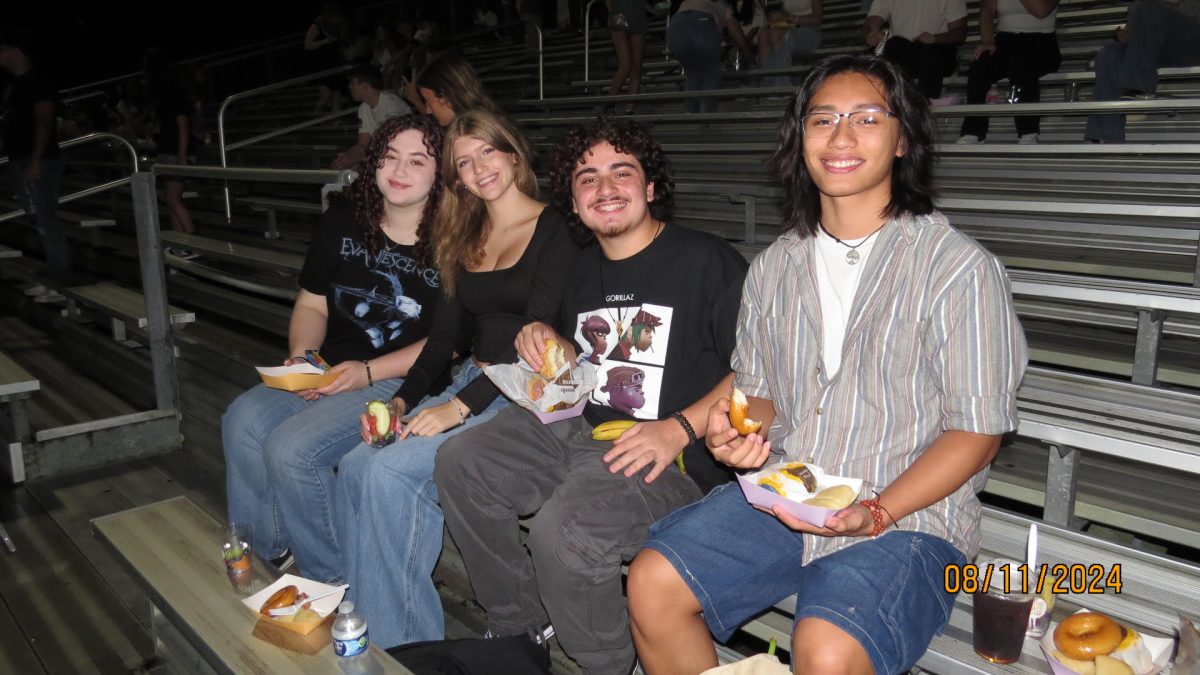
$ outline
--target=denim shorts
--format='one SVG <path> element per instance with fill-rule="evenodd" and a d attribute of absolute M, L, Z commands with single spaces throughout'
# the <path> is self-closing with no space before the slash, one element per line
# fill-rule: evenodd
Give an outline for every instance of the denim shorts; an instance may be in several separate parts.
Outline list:
<path fill-rule="evenodd" d="M 956 596 L 944 591 L 944 570 L 947 565 L 967 562 L 963 554 L 942 538 L 922 533 L 895 530 L 873 539 L 867 539 L 801 567 L 803 538 L 773 517 L 750 506 L 736 483 L 715 488 L 703 500 L 678 510 L 653 525 L 647 547 L 666 556 L 699 601 L 706 624 L 717 639 L 725 642 L 741 624 L 796 593 L 795 620 L 812 617 L 830 622 L 855 638 L 866 650 L 877 674 L 907 672 L 927 649 L 933 637 L 947 624 Z"/>

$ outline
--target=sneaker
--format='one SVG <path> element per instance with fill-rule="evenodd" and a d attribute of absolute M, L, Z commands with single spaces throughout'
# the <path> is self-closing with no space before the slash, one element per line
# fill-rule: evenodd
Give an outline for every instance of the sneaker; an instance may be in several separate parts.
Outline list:
<path fill-rule="evenodd" d="M 23 289 L 24 294 L 31 297 L 40 296 L 46 293 L 48 289 L 43 284 L 37 284 Z"/>
<path fill-rule="evenodd" d="M 271 565 L 272 565 L 281 573 L 285 572 L 290 569 L 295 565 L 295 559 L 293 553 L 288 549 L 280 556 L 269 561 Z"/>
<path fill-rule="evenodd" d="M 63 294 L 48 288 L 44 293 L 33 298 L 33 302 L 41 304 L 49 304 L 63 302 L 67 299 Z"/>
<path fill-rule="evenodd" d="M 983 140 L 979 136 L 968 134 L 960 136 L 957 140 L 955 144 L 964 145 L 982 144 Z"/>
<path fill-rule="evenodd" d="M 1018 140 L 1018 144 L 1023 145 L 1034 145 L 1039 144 L 1040 134 L 1038 133 L 1031 133 L 1029 134 L 1021 135 Z"/>

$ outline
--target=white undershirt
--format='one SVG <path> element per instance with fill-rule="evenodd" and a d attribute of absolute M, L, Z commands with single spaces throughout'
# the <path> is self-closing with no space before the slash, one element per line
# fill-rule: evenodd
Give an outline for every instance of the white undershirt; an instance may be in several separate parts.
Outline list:
<path fill-rule="evenodd" d="M 850 249 L 819 229 L 815 239 L 814 260 L 823 327 L 822 346 L 823 363 L 827 378 L 832 378 L 840 368 L 842 350 L 854 299 L 861 276 L 877 237 L 869 234 L 869 240 L 855 248 L 860 256 L 856 264 L 850 265 L 845 256 Z M 841 240 L 851 246 L 857 245 L 867 237 L 853 240 Z"/>

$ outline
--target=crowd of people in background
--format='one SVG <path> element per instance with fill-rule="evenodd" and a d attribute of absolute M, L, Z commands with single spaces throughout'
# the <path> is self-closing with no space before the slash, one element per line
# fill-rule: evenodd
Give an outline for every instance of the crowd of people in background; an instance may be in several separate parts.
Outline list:
<path fill-rule="evenodd" d="M 965 0 L 872 0 L 858 34 L 864 54 L 829 58 L 809 69 L 783 115 L 771 166 L 784 188 L 786 233 L 750 266 L 724 240 L 676 225 L 669 160 L 648 128 L 609 115 L 567 131 L 556 144 L 542 200 L 529 143 L 459 52 L 437 50 L 440 26 L 419 14 L 373 26 L 347 19 L 337 4 L 325 5 L 304 32 L 302 70 L 317 73 L 314 118 L 357 102 L 357 133 L 330 165 L 355 171 L 353 182 L 318 220 L 298 282 L 283 365 L 297 364 L 319 350 L 335 377 L 321 388 L 292 392 L 256 385 L 232 402 L 222 420 L 229 519 L 252 524 L 259 553 L 323 582 L 346 582 L 377 643 L 387 647 L 444 638 L 443 611 L 432 577 L 447 527 L 457 543 L 492 635 L 527 636 L 541 646 L 553 635 L 587 673 L 627 674 L 638 656 L 648 672 L 696 672 L 716 663 L 711 644 L 763 609 L 798 591 L 793 657 L 815 671 L 834 665 L 862 673 L 907 671 L 946 621 L 954 598 L 931 580 L 979 551 L 978 480 L 1015 422 L 1015 395 L 1027 357 L 1002 264 L 953 228 L 933 207 L 932 160 L 937 131 L 931 107 L 942 99 L 945 77 L 966 67 L 968 104 L 983 103 L 998 80 L 1010 81 L 1012 102 L 1040 102 L 1040 78 L 1060 68 L 1056 0 L 980 0 L 977 46 L 961 55 L 969 20 Z M 720 89 L 728 64 L 763 70 L 759 86 L 792 87 L 796 58 L 815 61 L 826 15 L 823 0 L 605 0 L 595 26 L 610 31 L 616 63 L 607 94 L 638 94 L 649 21 L 669 15 L 666 44 L 683 66 L 688 93 Z M 4 133 L 11 184 L 34 221 L 52 272 L 70 275 L 70 250 L 57 219 L 63 108 L 56 88 L 19 36 L 0 35 L 0 65 L 6 72 Z M 73 118 L 73 133 L 104 125 L 156 152 L 159 164 L 190 165 L 212 137 L 203 112 L 212 95 L 206 70 L 147 53 L 144 77 L 117 82 L 99 104 L 105 119 Z M 1200 0 L 1138 0 L 1124 25 L 1096 57 L 1096 100 L 1154 96 L 1159 66 L 1200 65 Z M 822 528 L 750 508 L 730 476 L 783 456 L 867 479 L 882 491 L 840 510 Z M 547 342 L 595 365 L 603 378 L 580 415 L 545 425 L 506 397 L 483 369 L 520 359 L 537 371 Z M 405 422 L 395 446 L 376 448 L 363 405 L 386 400 Z M 519 6 L 489 0 L 470 11 L 482 39 L 503 39 Z M 773 434 L 734 434 L 727 415 L 734 383 Z M 179 178 L 162 181 L 167 220 L 178 233 L 195 233 Z M 1099 142 L 1124 141 L 1123 115 L 1092 115 L 1085 138 Z M 567 16 L 556 16 L 558 2 L 539 3 L 543 21 L 556 31 L 584 29 L 580 2 L 571 0 Z M 591 439 L 594 426 L 622 418 L 638 423 L 615 443 Z M 958 143 L 983 143 L 989 135 L 988 117 L 967 116 Z M 1040 142 L 1038 116 L 1015 118 L 1019 144 Z M 863 295 L 889 309 L 855 325 Z M 887 265 L 922 283 L 888 286 L 880 270 Z M 716 98 L 688 99 L 687 113 L 714 112 Z M 852 595 L 862 616 L 833 615 Z M 915 570 L 911 581 L 892 584 L 897 566 Z M 527 542 L 518 538 L 519 518 L 531 516 Z M 627 602 L 620 566 L 631 561 Z M 796 320 L 816 306 L 824 321 Z M 877 418 L 871 426 L 855 423 L 865 409 Z"/>

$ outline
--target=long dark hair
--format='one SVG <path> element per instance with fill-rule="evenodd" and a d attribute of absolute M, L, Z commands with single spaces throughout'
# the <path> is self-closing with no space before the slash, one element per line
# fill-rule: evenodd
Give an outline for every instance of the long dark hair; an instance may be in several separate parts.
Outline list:
<path fill-rule="evenodd" d="M 364 158 L 359 165 L 359 174 L 348 189 L 355 207 L 355 218 L 359 225 L 366 248 L 372 257 L 376 255 L 382 246 L 386 237 L 381 228 L 384 212 L 383 196 L 376 183 L 376 171 L 382 166 L 390 141 L 397 135 L 408 130 L 416 130 L 422 133 L 426 150 L 434 164 L 434 179 L 418 225 L 415 255 L 419 264 L 428 265 L 432 264 L 432 230 L 443 187 L 442 176 L 436 165 L 440 158 L 444 130 L 433 119 L 423 115 L 410 114 L 386 119 L 374 133 L 368 143 Z"/>
<path fill-rule="evenodd" d="M 890 61 L 877 56 L 849 55 L 829 57 L 814 68 L 792 98 L 778 130 L 778 146 L 769 163 L 785 190 L 784 225 L 805 236 L 815 235 L 820 217 L 820 193 L 805 163 L 803 147 L 803 119 L 817 90 L 833 76 L 848 73 L 860 73 L 881 84 L 889 108 L 896 116 L 901 128 L 901 137 L 906 149 L 904 155 L 894 158 L 891 179 L 891 198 L 882 215 L 889 219 L 905 214 L 922 215 L 931 213 L 936 192 L 933 177 L 936 122 L 928 102 L 915 83 Z"/>
<path fill-rule="evenodd" d="M 595 240 L 594 233 L 584 225 L 573 208 L 573 195 L 572 188 L 576 167 L 593 146 L 606 142 L 619 152 L 631 155 L 641 164 L 647 183 L 654 185 L 654 200 L 649 203 L 649 212 L 655 220 L 667 222 L 672 218 L 674 210 L 674 185 L 671 179 L 670 164 L 661 146 L 645 126 L 633 121 L 619 120 L 605 116 L 588 123 L 573 127 L 557 141 L 552 162 L 550 185 L 553 206 L 566 217 L 571 237 L 581 245 Z"/>

